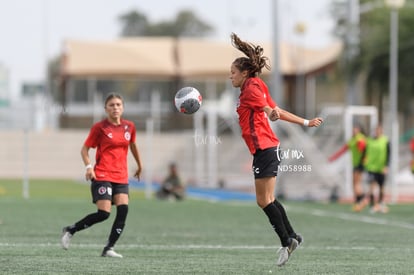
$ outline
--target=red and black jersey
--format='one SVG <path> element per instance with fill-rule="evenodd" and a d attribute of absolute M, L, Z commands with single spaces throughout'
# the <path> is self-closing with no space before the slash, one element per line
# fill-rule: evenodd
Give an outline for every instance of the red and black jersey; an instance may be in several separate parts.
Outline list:
<path fill-rule="evenodd" d="M 258 77 L 247 78 L 243 85 L 242 85 L 237 108 L 237 112 L 239 116 L 239 124 L 241 128 L 242 136 L 251 153 L 254 154 L 257 149 L 264 149 L 277 146 L 279 145 L 279 140 L 271 128 L 268 119 L 267 114 L 262 110 L 266 106 L 273 108 L 277 106 L 272 99 L 265 83 Z"/>
<path fill-rule="evenodd" d="M 133 122 L 126 120 L 121 120 L 121 125 L 114 125 L 105 119 L 93 125 L 87 138 L 85 141 L 84 145 L 91 148 L 96 148 L 96 163 L 94 169 L 97 181 L 106 181 L 123 184 L 128 184 L 128 173 L 127 156 L 130 143 L 134 143 L 136 138 L 136 129 Z"/>

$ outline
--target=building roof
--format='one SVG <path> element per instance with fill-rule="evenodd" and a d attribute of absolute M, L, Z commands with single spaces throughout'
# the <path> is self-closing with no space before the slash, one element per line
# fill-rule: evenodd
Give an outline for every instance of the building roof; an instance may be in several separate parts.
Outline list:
<path fill-rule="evenodd" d="M 162 77 L 169 78 L 178 77 L 187 78 L 210 77 L 227 77 L 233 60 L 243 54 L 233 48 L 230 42 L 226 43 L 202 39 L 188 38 L 177 39 L 169 37 L 138 37 L 136 38 L 125 38 L 112 41 L 67 40 L 64 45 L 62 68 L 62 74 L 69 77 L 74 76 L 85 77 L 92 76 L 96 77 L 105 76 L 121 76 Z M 280 70 L 283 75 L 306 74 L 319 69 L 336 61 L 343 50 L 342 44 L 338 42 L 324 48 L 312 49 L 294 46 L 283 43 L 280 44 Z M 270 43 L 258 43 L 264 47 L 265 56 L 272 60 L 272 48 Z M 264 69 L 264 75 L 270 72 Z"/>

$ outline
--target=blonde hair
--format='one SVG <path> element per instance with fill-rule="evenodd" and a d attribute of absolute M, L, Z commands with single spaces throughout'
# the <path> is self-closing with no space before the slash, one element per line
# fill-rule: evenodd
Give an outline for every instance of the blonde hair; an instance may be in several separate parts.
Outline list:
<path fill-rule="evenodd" d="M 236 58 L 233 62 L 234 66 L 241 71 L 248 71 L 249 77 L 253 77 L 257 76 L 262 73 L 262 69 L 265 67 L 266 69 L 270 70 L 270 66 L 268 63 L 269 59 L 265 56 L 263 56 L 264 51 L 262 47 L 258 45 L 255 45 L 251 43 L 243 41 L 234 33 L 232 33 L 231 36 L 232 45 L 237 49 L 245 54 L 248 57 L 242 57 Z"/>

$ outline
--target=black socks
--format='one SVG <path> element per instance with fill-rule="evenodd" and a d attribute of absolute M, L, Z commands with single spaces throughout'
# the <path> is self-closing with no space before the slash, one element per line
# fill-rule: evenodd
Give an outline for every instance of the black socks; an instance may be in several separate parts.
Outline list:
<path fill-rule="evenodd" d="M 289 245 L 289 235 L 284 223 L 282 214 L 279 209 L 274 203 L 271 203 L 264 207 L 263 210 L 268 217 L 271 224 L 273 228 L 279 237 L 281 242 L 282 246 L 285 247 Z"/>
<path fill-rule="evenodd" d="M 360 203 L 364 197 L 364 196 L 362 193 L 361 195 L 357 195 L 356 197 L 356 201 L 354 202 L 359 203 Z"/>
<path fill-rule="evenodd" d="M 114 246 L 116 242 L 119 238 L 123 230 L 128 212 L 128 205 L 120 205 L 118 206 L 117 207 L 117 212 L 116 217 L 113 224 L 106 248 L 109 248 Z"/>
<path fill-rule="evenodd" d="M 87 228 L 95 224 L 103 221 L 107 219 L 110 215 L 110 213 L 102 210 L 99 210 L 96 212 L 88 215 L 81 220 L 77 222 L 73 225 L 68 228 L 68 230 L 72 235 L 76 232 Z"/>
<path fill-rule="evenodd" d="M 281 214 L 283 221 L 284 225 L 289 236 L 293 238 L 296 238 L 296 234 L 293 229 L 289 221 L 285 210 L 283 206 L 276 200 L 274 200 L 273 204 L 278 208 Z"/>

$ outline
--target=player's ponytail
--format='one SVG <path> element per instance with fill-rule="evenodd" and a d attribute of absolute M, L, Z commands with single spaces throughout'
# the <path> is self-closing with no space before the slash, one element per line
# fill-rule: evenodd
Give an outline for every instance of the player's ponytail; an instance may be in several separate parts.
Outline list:
<path fill-rule="evenodd" d="M 257 46 L 251 43 L 246 42 L 241 40 L 235 33 L 232 33 L 231 36 L 232 45 L 237 49 L 245 54 L 248 57 L 241 57 L 236 59 L 233 63 L 236 67 L 242 71 L 246 70 L 249 72 L 249 76 L 253 77 L 261 74 L 263 67 L 270 70 L 270 66 L 268 63 L 268 58 L 263 55 L 264 51 L 262 47 L 258 45 Z"/>

